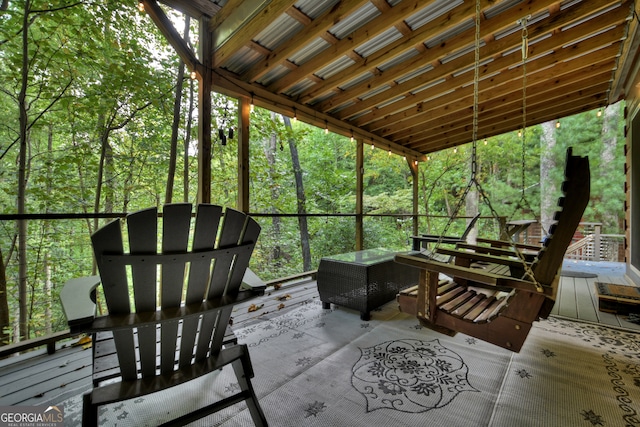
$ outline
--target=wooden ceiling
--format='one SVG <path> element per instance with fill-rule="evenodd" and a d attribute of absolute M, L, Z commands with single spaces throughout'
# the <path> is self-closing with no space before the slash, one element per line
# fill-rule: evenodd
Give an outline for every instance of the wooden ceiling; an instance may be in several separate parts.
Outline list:
<path fill-rule="evenodd" d="M 419 158 L 431 152 L 471 142 L 473 138 L 474 99 L 477 95 L 477 139 L 485 138 L 551 120 L 605 106 L 626 97 L 636 87 L 629 76 L 636 74 L 637 24 L 633 1 L 591 0 L 554 1 L 550 0 L 394 0 L 161 0 L 167 6 L 200 20 L 201 34 L 210 34 L 212 47 L 206 53 L 192 54 L 181 40 L 170 40 L 192 69 L 211 62 L 214 91 L 253 100 L 255 104 L 347 136 L 352 135 L 376 146 Z M 176 39 L 177 32 L 164 28 L 165 34 Z M 167 22 L 154 18 L 161 27 Z M 523 45 L 528 47 L 523 61 Z M 156 0 L 143 0 L 153 6 Z M 476 63 L 478 80 L 475 85 Z"/>

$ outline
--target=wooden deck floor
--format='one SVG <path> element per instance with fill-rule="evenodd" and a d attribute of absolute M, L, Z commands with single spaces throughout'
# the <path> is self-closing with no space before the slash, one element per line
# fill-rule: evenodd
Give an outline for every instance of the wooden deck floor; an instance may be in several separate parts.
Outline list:
<path fill-rule="evenodd" d="M 57 353 L 48 356 L 44 349 L 18 356 L 0 360 L 0 405 L 33 405 L 56 404 L 87 389 L 91 381 L 91 351 L 72 346 L 73 340 L 59 343 Z M 576 319 L 640 331 L 640 325 L 628 322 L 625 317 L 598 311 L 598 302 L 594 283 L 597 281 L 618 284 L 630 284 L 626 280 L 620 266 L 588 266 L 598 277 L 562 277 L 556 303 L 552 314 L 567 318 Z M 262 316 L 279 313 L 319 299 L 315 281 L 308 280 L 286 285 L 276 291 L 267 292 L 259 301 L 251 301 L 260 308 L 256 311 L 248 312 L 249 303 L 234 307 L 233 319 L 235 328 L 247 326 Z M 359 314 L 354 311 L 354 320 L 360 321 Z M 581 266 L 568 266 L 575 270 L 580 270 Z"/>

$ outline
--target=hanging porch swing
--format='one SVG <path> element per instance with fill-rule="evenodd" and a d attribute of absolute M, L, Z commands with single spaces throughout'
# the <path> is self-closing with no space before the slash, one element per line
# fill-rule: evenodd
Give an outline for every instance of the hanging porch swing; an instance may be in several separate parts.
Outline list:
<path fill-rule="evenodd" d="M 449 335 L 460 332 L 516 352 L 520 350 L 532 326 L 532 322 L 549 315 L 554 304 L 559 280 L 559 274 L 563 258 L 588 202 L 590 175 L 588 158 L 573 155 L 570 148 L 567 152 L 564 182 L 562 188 L 563 195 L 558 202 L 558 210 L 554 216 L 556 223 L 552 226 L 542 248 L 534 253 L 526 253 L 514 241 L 510 242 L 511 249 L 459 244 L 456 250 L 438 248 L 443 238 L 436 243 L 434 253 L 452 256 L 452 262 L 444 262 L 414 254 L 397 254 L 395 261 L 420 269 L 419 285 L 399 293 L 398 300 L 402 311 L 416 315 L 423 325 Z M 477 178 L 478 83 L 480 26 L 480 2 L 476 0 L 476 19 L 473 122 L 472 167 L 470 180 L 451 218 L 456 216 L 468 192 L 475 185 L 481 199 L 489 208 L 494 217 L 499 218 Z M 443 232 L 444 237 L 452 221 L 450 218 Z M 523 43 L 523 64 L 526 63 L 525 43 Z M 526 200 L 523 189 L 522 199 Z"/>

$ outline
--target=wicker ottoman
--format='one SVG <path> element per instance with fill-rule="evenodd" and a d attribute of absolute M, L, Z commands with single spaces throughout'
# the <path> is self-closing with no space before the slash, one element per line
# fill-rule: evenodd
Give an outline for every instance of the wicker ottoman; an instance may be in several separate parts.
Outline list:
<path fill-rule="evenodd" d="M 396 252 L 381 248 L 378 248 L 324 257 L 321 259 L 317 273 L 317 283 L 319 295 L 325 309 L 329 309 L 331 303 L 356 310 L 360 312 L 362 320 L 370 320 L 370 311 L 381 306 L 394 299 L 400 290 L 417 284 L 420 270 L 394 262 Z"/>

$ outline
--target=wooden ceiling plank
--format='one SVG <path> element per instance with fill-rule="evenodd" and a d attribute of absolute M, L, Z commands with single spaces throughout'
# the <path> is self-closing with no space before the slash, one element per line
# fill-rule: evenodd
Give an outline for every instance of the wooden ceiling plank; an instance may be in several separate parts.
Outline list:
<path fill-rule="evenodd" d="M 368 80 L 322 102 L 317 108 L 326 112 L 345 103 L 353 101 L 359 102 L 358 98 L 372 90 L 388 84 L 392 81 L 406 75 L 408 71 L 429 64 L 439 64 L 439 60 L 453 52 L 468 46 L 475 32 L 475 27 L 445 42 L 437 48 L 433 48 L 423 55 L 411 59 L 409 63 L 397 64 L 394 69 L 387 70 L 377 78 Z M 513 26 L 515 22 L 523 16 L 521 9 L 510 9 L 510 10 L 481 24 L 481 36 L 489 44 L 481 49 L 481 57 L 486 58 L 496 56 L 521 44 L 521 36 L 519 32 L 498 40 L 493 37 L 494 33 Z M 587 7 L 583 4 L 565 11 L 560 15 L 550 17 L 541 22 L 532 25 L 528 28 L 530 41 L 543 34 L 550 33 L 564 25 L 577 21 L 588 15 L 611 6 L 612 0 L 598 0 Z M 473 54 L 469 53 L 457 61 L 459 68 L 449 72 L 451 73 L 473 66 Z M 370 108 L 374 100 L 368 99 L 366 104 L 363 104 L 363 110 Z M 535 10 L 542 6 L 548 6 L 549 2 L 535 4 Z M 378 99 L 389 96 L 380 94 Z M 449 74 L 444 74 L 443 78 L 450 78 Z M 358 107 L 354 106 L 348 111 L 353 111 Z M 415 88 L 409 88 L 408 92 Z"/>
<path fill-rule="evenodd" d="M 254 104 L 278 113 L 287 115 L 291 117 L 295 108 L 298 119 L 312 125 L 323 128 L 327 122 L 331 131 L 349 138 L 352 134 L 359 138 L 374 141 L 377 146 L 391 149 L 394 153 L 411 157 L 422 158 L 421 153 L 413 151 L 386 139 L 361 129 L 355 128 L 348 123 L 338 120 L 331 116 L 316 111 L 308 106 L 296 103 L 279 95 L 271 93 L 259 85 L 251 84 L 238 79 L 234 74 L 222 69 L 214 71 L 213 90 L 224 95 L 237 98 L 241 97 L 248 98 L 253 95 Z"/>
<path fill-rule="evenodd" d="M 628 25 L 628 33 L 620 57 L 620 62 L 614 72 L 612 87 L 609 97 L 608 103 L 616 102 L 627 94 L 631 88 L 634 71 L 634 64 L 638 64 L 638 51 L 640 47 L 640 32 L 638 20 L 633 19 L 639 11 L 635 3 L 630 8 L 630 19 Z"/>
<path fill-rule="evenodd" d="M 420 87 L 467 68 L 473 65 L 474 52 L 469 53 L 399 85 L 398 92 L 410 92 Z M 553 36 L 565 40 L 564 43 L 570 43 L 577 37 L 581 37 L 586 33 L 591 34 L 599 32 L 604 19 L 613 25 L 626 19 L 626 13 L 621 13 L 619 8 L 600 18 L 582 23 L 569 30 L 560 33 Z M 530 26 L 528 30 L 530 40 L 576 20 L 593 12 L 590 3 L 587 11 L 586 5 L 580 4 L 579 10 L 574 7 L 572 13 L 563 13 L 560 17 L 554 16 L 552 21 L 548 19 Z M 481 48 L 481 58 L 487 58 L 520 46 L 523 41 L 519 32 L 488 44 Z M 387 102 L 391 97 L 389 93 L 383 92 L 343 109 L 336 114 L 339 118 L 344 119 L 370 109 L 381 103 Z M 398 65 L 394 74 L 386 73 L 382 76 L 367 81 L 372 89 L 388 82 L 390 76 L 394 79 L 406 73 L 406 69 L 412 69 L 418 67 L 421 62 L 419 58 L 413 60 L 408 64 L 403 64 Z M 362 95 L 362 92 L 354 93 L 355 89 L 350 89 L 348 94 L 340 94 L 340 101 L 354 100 L 353 95 Z M 333 102 L 335 97 L 328 100 L 317 108 L 325 112 L 336 106 Z M 436 57 L 441 58 L 444 53 L 450 52 L 451 46 L 447 44 L 444 50 L 438 49 L 435 53 Z M 435 59 L 430 56 L 424 58 L 425 63 Z M 507 22 L 497 20 L 498 25 L 503 25 Z M 535 50 L 535 44 L 530 44 L 531 51 Z M 455 44 L 464 39 L 458 36 Z M 606 4 L 609 0 L 600 1 Z"/>
<path fill-rule="evenodd" d="M 571 102 L 554 110 L 544 109 L 539 112 L 535 117 L 535 121 L 532 126 L 552 120 L 593 110 L 602 106 L 603 98 L 591 98 L 580 99 L 579 102 Z M 471 143 L 473 138 L 470 130 L 467 134 L 458 135 L 449 139 L 437 141 L 432 141 L 428 144 L 420 145 L 420 150 L 424 155 L 440 150 Z M 499 135 L 518 130 L 517 121 L 507 122 L 498 122 L 493 125 L 479 129 L 479 134 L 484 134 L 488 137 L 495 135 Z M 482 136 L 477 139 L 480 140 L 486 138 Z"/>
<path fill-rule="evenodd" d="M 231 36 L 222 42 L 222 46 L 218 43 L 214 43 L 212 54 L 214 58 L 214 63 L 216 67 L 223 66 L 225 62 L 231 58 L 233 54 L 246 45 L 261 31 L 269 25 L 273 21 L 274 17 L 285 13 L 288 8 L 293 6 L 296 0 L 272 0 L 267 4 L 262 4 L 263 7 L 247 21 L 242 21 L 237 28 L 233 29 Z M 241 7 L 245 7 L 246 0 L 230 0 L 221 10 L 216 16 L 218 18 L 211 21 L 210 28 L 211 32 L 215 35 L 221 24 L 228 20 Z M 228 13 L 224 11 L 228 8 Z M 226 16 L 226 20 L 221 18 Z"/>
<path fill-rule="evenodd" d="M 537 73 L 557 64 L 564 63 L 562 67 L 566 69 L 577 69 L 584 66 L 585 61 L 593 61 L 598 62 L 610 55 L 615 56 L 617 47 L 610 47 L 613 43 L 620 42 L 624 29 L 622 25 L 612 30 L 581 42 L 568 49 L 557 50 L 557 46 L 552 37 L 544 41 L 552 53 L 527 62 L 527 77 L 530 83 L 545 79 L 548 72 Z M 440 96 L 433 96 L 433 92 L 429 100 L 412 105 L 408 102 L 402 101 L 387 106 L 382 110 L 393 111 L 394 104 L 399 104 L 396 108 L 401 108 L 410 104 L 410 108 L 386 115 L 375 121 L 369 120 L 379 112 L 377 111 L 352 121 L 355 125 L 374 131 L 393 125 L 406 129 L 408 122 L 399 122 L 412 118 L 419 120 L 423 116 L 434 110 L 442 110 L 444 105 L 449 111 L 449 106 L 454 103 L 461 104 L 462 100 L 473 95 L 473 86 L 468 84 L 466 80 L 461 78 L 455 81 L 448 81 L 435 88 L 438 92 L 447 94 Z M 500 59 L 483 67 L 483 75 L 492 76 L 479 82 L 479 101 L 484 102 L 489 98 L 501 95 L 503 85 L 510 84 L 522 87 L 522 67 L 507 69 L 493 76 L 497 70 L 504 69 Z M 467 104 L 468 109 L 472 107 L 472 101 Z M 505 57 L 505 62 L 509 63 L 511 59 Z M 517 52 L 511 55 L 521 55 Z M 577 57 L 574 61 L 568 61 Z"/>
<path fill-rule="evenodd" d="M 451 95 L 451 99 L 467 97 L 459 103 L 455 101 L 449 103 L 443 102 L 444 108 L 432 108 L 424 112 L 413 115 L 408 115 L 409 119 L 402 122 L 396 122 L 376 133 L 385 135 L 394 140 L 400 140 L 409 135 L 431 129 L 426 123 L 432 120 L 442 119 L 452 115 L 460 117 L 466 117 L 470 124 L 473 111 L 473 93 L 467 93 L 460 93 L 458 97 Z M 603 53 L 612 54 L 618 46 L 613 45 L 606 50 L 596 51 L 584 56 L 582 62 L 558 62 L 552 67 L 546 69 L 544 73 L 535 73 L 527 78 L 528 86 L 540 84 L 547 84 L 552 86 L 556 82 L 560 81 L 565 76 L 570 79 L 575 77 L 576 73 L 587 74 L 600 72 L 610 64 L 611 56 L 606 57 Z M 483 104 L 494 99 L 498 99 L 512 91 L 521 91 L 523 86 L 495 85 L 490 81 L 486 81 L 482 86 L 483 91 L 479 94 L 479 102 Z M 552 82 L 546 78 L 545 74 L 554 74 Z M 554 62 L 552 57 L 547 60 Z M 436 99 L 433 104 L 438 104 Z"/>
<path fill-rule="evenodd" d="M 475 16 L 475 4 L 466 2 L 447 13 L 412 32 L 410 36 L 401 39 L 372 54 L 364 60 L 349 67 L 337 74 L 325 80 L 322 85 L 315 86 L 302 93 L 299 98 L 300 102 L 306 103 L 330 91 L 338 91 L 338 87 L 357 76 L 366 72 L 378 73 L 377 67 L 417 46 L 424 46 L 423 42 L 459 24 L 463 21 Z M 495 2 L 487 0 L 481 0 L 481 8 L 484 9 Z"/>
<path fill-rule="evenodd" d="M 327 49 L 321 54 L 302 64 L 296 72 L 289 73 L 279 80 L 268 87 L 271 92 L 278 93 L 282 92 L 304 79 L 315 71 L 359 46 L 368 40 L 380 34 L 390 27 L 402 21 L 409 16 L 414 14 L 418 5 L 423 7 L 432 1 L 426 2 L 422 2 L 418 0 L 412 1 L 405 1 L 398 4 L 385 13 L 378 16 L 362 27 L 356 30 L 350 35 L 344 38 L 337 44 Z"/>
<path fill-rule="evenodd" d="M 344 0 L 314 20 L 293 38 L 272 51 L 262 60 L 240 76 L 240 79 L 249 82 L 253 82 L 257 80 L 276 66 L 286 61 L 289 56 L 300 49 L 301 46 L 305 46 L 312 40 L 320 36 L 351 13 L 359 8 L 369 0 Z"/>
<path fill-rule="evenodd" d="M 550 107 L 550 99 L 559 106 L 575 100 L 593 96 L 603 100 L 610 83 L 610 75 L 603 76 L 606 72 L 600 75 L 598 80 L 584 79 L 573 81 L 569 81 L 562 85 L 555 85 L 549 90 L 544 90 L 549 87 L 544 82 L 536 87 L 541 90 L 538 94 L 527 99 L 527 123 L 529 123 L 528 117 L 530 112 L 535 112 L 537 108 L 543 105 Z M 519 123 L 519 128 L 522 128 L 522 108 L 521 97 L 517 99 L 517 93 L 512 97 L 506 97 L 503 103 L 497 102 L 484 106 L 479 118 L 484 125 L 491 124 L 495 122 L 504 121 L 504 114 L 508 112 L 515 117 L 513 123 Z M 444 126 L 442 120 L 432 123 L 428 129 L 436 135 L 440 133 L 445 136 L 450 136 L 468 132 L 470 125 L 469 121 L 455 119 L 457 120 L 447 122 Z M 396 140 L 403 145 L 411 147 L 430 137 L 426 137 L 426 132 L 421 132 L 410 136 L 410 145 L 403 140 Z M 450 114 L 450 118 L 457 117 Z M 555 91 L 560 88 L 564 90 Z"/>

